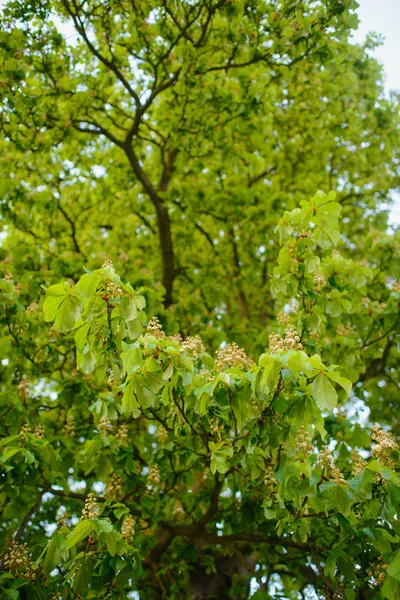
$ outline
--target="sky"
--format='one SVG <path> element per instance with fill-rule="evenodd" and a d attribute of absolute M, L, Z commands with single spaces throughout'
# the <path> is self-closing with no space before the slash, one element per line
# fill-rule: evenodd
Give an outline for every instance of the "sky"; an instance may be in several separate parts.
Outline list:
<path fill-rule="evenodd" d="M 360 21 L 358 29 L 354 33 L 354 38 L 356 42 L 363 42 L 368 32 L 372 31 L 380 34 L 384 38 L 382 46 L 378 47 L 373 53 L 383 65 L 385 73 L 386 93 L 390 90 L 400 90 L 400 67 L 399 63 L 400 55 L 400 0 L 358 0 L 359 5 L 358 14 Z M 400 194 L 397 194 L 391 208 L 389 220 L 392 225 L 396 226 L 400 226 Z"/>
<path fill-rule="evenodd" d="M 363 42 L 368 32 L 373 31 L 380 34 L 384 37 L 384 41 L 383 45 L 375 50 L 374 54 L 383 64 L 386 76 L 386 90 L 395 89 L 400 90 L 400 70 L 399 66 L 400 48 L 400 37 L 399 33 L 400 25 L 400 0 L 358 0 L 359 5 L 358 14 L 360 21 L 359 28 L 354 34 L 355 41 L 359 42 Z"/>

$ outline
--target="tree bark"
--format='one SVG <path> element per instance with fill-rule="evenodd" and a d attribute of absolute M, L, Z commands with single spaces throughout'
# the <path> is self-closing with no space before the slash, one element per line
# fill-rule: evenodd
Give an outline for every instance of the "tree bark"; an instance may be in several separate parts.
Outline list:
<path fill-rule="evenodd" d="M 162 283 L 165 289 L 164 305 L 167 309 L 173 302 L 173 286 L 176 273 L 175 266 L 175 259 L 172 239 L 170 218 L 167 206 L 147 176 L 140 164 L 131 144 L 131 142 L 123 146 L 130 163 L 137 177 L 151 201 L 156 212 L 159 239 L 162 261 Z"/>

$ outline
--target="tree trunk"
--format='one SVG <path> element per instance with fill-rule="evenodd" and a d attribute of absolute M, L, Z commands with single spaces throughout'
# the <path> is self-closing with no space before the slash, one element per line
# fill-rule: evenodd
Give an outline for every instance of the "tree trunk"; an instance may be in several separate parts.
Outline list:
<path fill-rule="evenodd" d="M 172 241 L 170 217 L 166 206 L 162 198 L 145 173 L 133 149 L 131 143 L 127 143 L 124 147 L 125 152 L 136 175 L 150 199 L 156 212 L 159 239 L 162 261 L 162 283 L 166 291 L 164 299 L 164 305 L 167 309 L 173 302 L 173 287 L 175 276 L 175 259 Z"/>

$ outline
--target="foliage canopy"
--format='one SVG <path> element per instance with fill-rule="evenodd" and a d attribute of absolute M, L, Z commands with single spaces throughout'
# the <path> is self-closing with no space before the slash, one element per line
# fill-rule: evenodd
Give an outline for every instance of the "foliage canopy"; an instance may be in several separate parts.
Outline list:
<path fill-rule="evenodd" d="M 399 383 L 399 233 L 388 225 L 387 208 L 398 185 L 399 116 L 397 95 L 383 96 L 381 69 L 369 54 L 375 38 L 358 47 L 349 37 L 357 22 L 355 0 L 296 1 L 192 0 L 106 1 L 10 1 L 3 10 L 0 34 L 1 169 L 1 220 L 5 233 L 0 250 L 1 335 L 0 408 L 0 594 L 11 599 L 131 598 L 137 590 L 141 600 L 229 598 L 285 598 L 400 599 Z"/>

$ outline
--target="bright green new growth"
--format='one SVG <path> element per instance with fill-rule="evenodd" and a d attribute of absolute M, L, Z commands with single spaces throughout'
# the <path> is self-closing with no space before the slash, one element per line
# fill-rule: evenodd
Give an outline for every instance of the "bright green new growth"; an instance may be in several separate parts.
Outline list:
<path fill-rule="evenodd" d="M 131 600 L 137 592 L 141 600 L 264 600 L 277 597 L 293 600 L 398 600 L 400 596 L 399 454 L 400 362 L 400 247 L 399 230 L 389 224 L 388 209 L 399 186 L 399 94 L 384 94 L 382 69 L 370 53 L 378 41 L 371 35 L 363 45 L 352 43 L 351 32 L 357 25 L 356 0 L 28 0 L 9 0 L 0 12 L 0 212 L 0 597 L 15 600 Z"/>
<path fill-rule="evenodd" d="M 58 383 L 58 399 L 46 401 L 46 412 L 35 408 L 34 391 L 19 385 L 14 407 L 21 417 L 30 419 L 19 432 L 16 418 L 9 423 L 9 435 L 2 439 L 3 498 L 10 497 L 12 510 L 4 509 L 10 519 L 18 501 L 29 506 L 37 498 L 28 520 L 42 507 L 36 525 L 41 535 L 32 548 L 34 562 L 28 564 L 20 543 L 4 548 L 2 592 L 16 598 L 20 588 L 31 597 L 123 597 L 129 590 L 140 589 L 141 598 L 153 598 L 151 576 L 163 577 L 164 594 L 178 598 L 195 584 L 194 574 L 184 566 L 189 546 L 202 566 L 214 554 L 213 563 L 223 559 L 226 549 L 232 557 L 252 546 L 261 574 L 265 568 L 277 573 L 289 597 L 309 585 L 322 594 L 355 599 L 381 586 L 382 598 L 397 598 L 400 588 L 398 537 L 394 528 L 400 500 L 398 477 L 394 469 L 400 453 L 393 437 L 378 426 L 371 436 L 358 425 L 346 425 L 342 413 L 331 416 L 338 403 L 345 405 L 353 385 L 343 374 L 349 368 L 323 362 L 320 355 L 304 350 L 305 332 L 283 323 L 284 334 L 270 334 L 270 347 L 255 363 L 234 343 L 217 350 L 215 361 L 199 339 L 167 335 L 156 317 L 149 321 L 142 292 L 121 281 L 110 260 L 103 267 L 83 275 L 75 285 L 55 284 L 47 288 L 43 308 L 45 322 L 54 323 L 54 338 L 67 353 L 74 353 L 79 373 Z M 274 274 L 276 282 L 286 281 L 278 275 L 311 263 L 326 274 L 338 258 L 332 248 L 341 239 L 337 228 L 340 208 L 333 195 L 319 194 L 281 219 L 278 226 L 283 244 Z M 229 593 L 234 597 L 246 597 L 250 574 L 234 577 Z M 10 307 L 18 303 L 13 283 L 3 280 L 3 292 Z M 308 268 L 300 282 L 303 291 L 314 288 L 314 268 Z M 72 481 L 84 478 L 85 491 L 71 491 Z M 161 574 L 166 566 L 172 573 L 179 568 L 181 582 Z M 45 524 L 57 520 L 57 528 L 46 541 Z M 372 452 L 372 458 L 361 459 L 359 448 Z M 298 281 L 291 277 L 292 295 L 296 297 Z M 352 269 L 351 261 L 346 262 L 345 276 Z"/>

